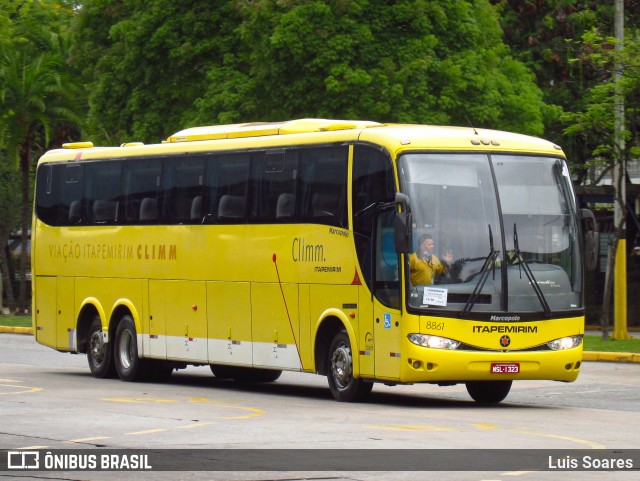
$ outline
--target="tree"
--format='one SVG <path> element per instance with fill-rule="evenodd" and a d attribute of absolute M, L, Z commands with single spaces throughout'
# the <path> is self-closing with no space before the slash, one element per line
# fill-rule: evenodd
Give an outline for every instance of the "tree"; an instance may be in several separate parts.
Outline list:
<path fill-rule="evenodd" d="M 90 117 L 92 133 L 97 139 L 117 143 L 130 140 L 155 141 L 189 125 L 311 117 L 363 118 L 384 121 L 449 123 L 509 129 L 532 134 L 542 134 L 542 95 L 527 67 L 512 57 L 502 39 L 498 13 L 488 0 L 327 0 L 193 1 L 188 7 L 166 0 L 150 3 L 139 0 L 94 0 L 83 2 L 75 32 L 75 62 L 91 78 Z"/>
<path fill-rule="evenodd" d="M 292 1 L 261 0 L 242 4 L 242 22 L 237 31 L 243 41 L 236 55 L 228 55 L 222 65 L 214 65 L 208 70 L 209 88 L 197 102 L 198 112 L 197 123 L 203 123 L 213 115 L 223 122 L 257 119 L 282 119 L 308 116 L 362 118 L 383 121 L 466 124 L 470 122 L 476 126 L 497 127 L 533 134 L 542 134 L 542 95 L 529 71 L 511 56 L 502 40 L 498 14 L 487 1 L 411 0 L 392 2 L 377 0 L 339 1 Z"/>
<path fill-rule="evenodd" d="M 194 102 L 206 91 L 208 82 L 206 74 L 211 65 L 220 63 L 237 41 L 231 31 L 237 24 L 235 1 L 225 0 L 221 1 L 195 0 L 187 3 L 164 0 L 150 2 L 143 0 L 92 0 L 83 2 L 74 26 L 73 62 L 90 80 L 88 129 L 94 141 L 112 143 L 131 141 L 157 142 L 188 124 L 193 116 Z"/>
<path fill-rule="evenodd" d="M 565 113 L 560 117 L 566 124 L 565 134 L 571 136 L 582 136 L 590 147 L 591 157 L 586 165 L 597 167 L 598 175 L 593 178 L 593 183 L 597 184 L 603 176 L 611 172 L 615 163 L 621 161 L 627 163 L 640 155 L 640 29 L 628 29 L 624 41 L 624 48 L 618 52 L 612 48 L 616 40 L 610 36 L 602 34 L 598 28 L 584 33 L 577 44 L 576 57 L 572 61 L 580 66 L 580 70 L 588 70 L 596 82 L 584 90 L 582 100 L 576 104 L 575 111 Z M 621 86 L 625 102 L 625 148 L 620 152 L 616 150 L 614 109 L 616 86 L 613 74 L 616 65 L 620 65 L 622 70 Z"/>
<path fill-rule="evenodd" d="M 614 169 L 618 168 L 621 173 L 631 160 L 640 157 L 640 125 L 638 118 L 640 105 L 640 29 L 632 29 L 627 31 L 623 42 L 617 44 L 618 49 L 611 48 L 618 40 L 609 36 L 604 36 L 596 29 L 584 34 L 580 43 L 580 55 L 575 61 L 580 63 L 583 68 L 591 69 L 600 78 L 600 82 L 587 90 L 584 101 L 578 106 L 582 108 L 575 112 L 564 114 L 563 119 L 569 124 L 566 133 L 581 135 L 592 140 L 594 157 L 592 164 L 599 174 L 595 180 L 596 184 L 605 174 L 610 174 L 614 185 L 614 240 L 609 247 L 609 262 L 604 291 L 603 312 L 602 325 L 608 328 L 610 301 L 614 284 L 613 277 L 613 267 L 619 254 L 625 256 L 627 252 L 618 253 L 619 241 L 637 230 L 627 230 L 626 219 L 627 199 L 624 195 L 624 185 L 629 180 L 619 175 L 614 175 Z M 626 337 L 626 311 L 616 317 L 614 336 Z M 621 97 L 623 107 L 617 108 Z M 626 283 L 623 283 L 623 293 L 626 293 Z M 603 334 L 606 338 L 608 330 L 604 329 Z M 620 132 L 620 123 L 625 127 Z M 623 122 L 617 123 L 621 118 L 625 118 Z M 624 314 L 623 323 L 619 322 Z M 624 271 L 626 275 L 626 261 Z"/>
<path fill-rule="evenodd" d="M 608 158 L 605 145 L 611 140 L 609 127 L 603 129 L 606 112 L 606 103 L 613 100 L 607 84 L 611 76 L 612 59 L 605 60 L 607 50 L 612 50 L 612 43 L 604 42 L 598 47 L 594 34 L 602 40 L 613 34 L 614 2 L 598 0 L 491 0 L 501 10 L 501 24 L 505 33 L 505 41 L 511 48 L 515 55 L 535 72 L 537 83 L 542 90 L 546 106 L 544 110 L 545 136 L 562 146 L 571 163 L 571 170 L 578 184 L 597 183 L 598 177 L 593 177 L 594 165 Z M 628 7 L 625 11 L 627 29 L 631 31 L 640 27 L 640 11 L 637 0 L 627 0 Z M 638 96 L 627 93 L 627 99 L 637 103 Z M 596 48 L 599 60 L 592 53 L 591 48 Z M 614 125 L 607 120 L 607 125 Z"/>
<path fill-rule="evenodd" d="M 19 184 L 19 173 L 14 167 L 6 162 L 0 162 L 0 247 L 0 289 L 0 307 L 2 307 L 3 291 L 6 293 L 7 305 L 11 308 L 15 308 L 15 298 L 13 288 L 13 279 L 5 246 L 7 246 L 10 236 L 19 224 L 20 215 L 20 211 L 15 208 L 16 200 L 20 195 Z"/>
<path fill-rule="evenodd" d="M 79 96 L 70 75 L 66 75 L 67 66 L 64 56 L 64 21 L 68 21 L 73 12 L 69 8 L 65 11 L 58 2 L 23 1 L 10 16 L 13 23 L 9 43 L 0 48 L 0 143 L 9 162 L 18 167 L 21 174 L 21 220 L 20 224 L 22 244 L 20 270 L 19 306 L 25 309 L 29 307 L 26 284 L 28 231 L 31 224 L 31 178 L 34 159 L 47 148 L 55 135 L 68 130 L 69 123 L 80 122 L 77 112 Z"/>

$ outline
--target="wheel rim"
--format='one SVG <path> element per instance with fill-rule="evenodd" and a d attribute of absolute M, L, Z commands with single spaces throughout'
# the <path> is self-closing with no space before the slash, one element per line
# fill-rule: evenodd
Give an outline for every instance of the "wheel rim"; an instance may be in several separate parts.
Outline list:
<path fill-rule="evenodd" d="M 118 347 L 119 357 L 121 366 L 125 369 L 129 369 L 133 362 L 134 351 L 133 338 L 132 333 L 128 330 L 124 330 L 121 335 Z"/>
<path fill-rule="evenodd" d="M 335 381 L 338 388 L 343 389 L 347 388 L 352 379 L 352 360 L 350 347 L 345 343 L 341 343 L 334 351 L 332 355 L 331 364 L 332 376 Z"/>
<path fill-rule="evenodd" d="M 102 333 L 102 331 L 96 331 L 91 334 L 89 345 L 89 350 L 91 358 L 93 362 L 96 366 L 100 366 L 104 360 L 105 351 Z"/>

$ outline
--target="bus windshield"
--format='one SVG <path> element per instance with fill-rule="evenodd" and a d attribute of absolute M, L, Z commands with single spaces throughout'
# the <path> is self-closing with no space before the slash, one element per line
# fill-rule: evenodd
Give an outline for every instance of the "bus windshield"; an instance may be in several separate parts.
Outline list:
<path fill-rule="evenodd" d="M 560 158 L 517 155 L 499 155 L 452 153 L 409 153 L 399 159 L 402 188 L 409 195 L 413 217 L 413 252 L 408 258 L 408 302 L 410 308 L 455 311 L 462 316 L 479 312 L 546 313 L 581 309 L 582 276 L 574 200 L 568 168 Z"/>

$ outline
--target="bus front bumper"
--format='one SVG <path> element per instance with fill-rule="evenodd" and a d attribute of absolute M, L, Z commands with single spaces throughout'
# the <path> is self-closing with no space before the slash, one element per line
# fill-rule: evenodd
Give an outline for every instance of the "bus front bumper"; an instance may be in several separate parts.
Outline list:
<path fill-rule="evenodd" d="M 407 350 L 405 359 L 401 360 L 400 382 L 405 383 L 434 382 L 456 382 L 486 380 L 552 380 L 570 382 L 577 378 L 582 364 L 583 350 L 581 345 L 575 348 L 555 351 L 482 351 L 434 349 L 411 345 Z"/>

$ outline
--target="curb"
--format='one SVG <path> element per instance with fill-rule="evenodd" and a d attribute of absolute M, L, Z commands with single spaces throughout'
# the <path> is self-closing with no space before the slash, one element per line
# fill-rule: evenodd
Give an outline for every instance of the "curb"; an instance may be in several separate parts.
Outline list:
<path fill-rule="evenodd" d="M 33 332 L 32 328 L 26 327 L 18 327 L 4 326 L 0 326 L 0 333 L 7 333 L 24 334 L 28 334 L 32 335 L 34 333 Z"/>
<path fill-rule="evenodd" d="M 592 362 L 615 362 L 640 363 L 640 354 L 620 352 L 599 352 L 583 351 L 583 361 Z M 20 327 L 0 326 L 0 333 L 28 334 L 30 335 L 34 334 L 32 328 L 24 327 Z"/>
<path fill-rule="evenodd" d="M 640 363 L 640 354 L 635 353 L 615 352 L 596 352 L 585 351 L 583 354 L 583 361 L 617 362 Z"/>

